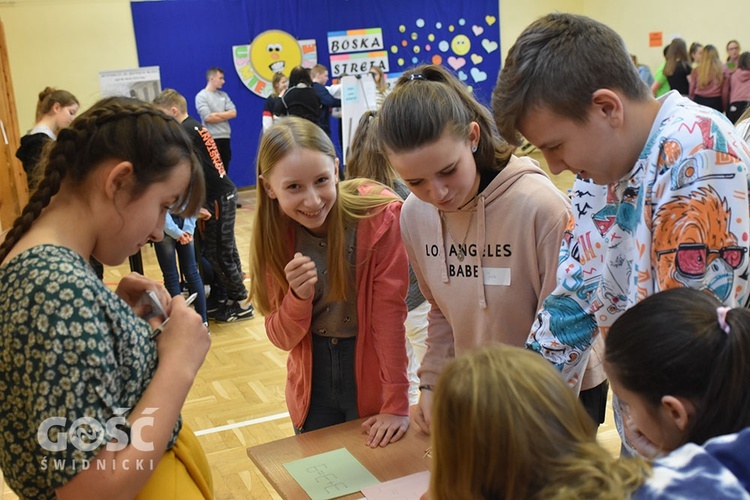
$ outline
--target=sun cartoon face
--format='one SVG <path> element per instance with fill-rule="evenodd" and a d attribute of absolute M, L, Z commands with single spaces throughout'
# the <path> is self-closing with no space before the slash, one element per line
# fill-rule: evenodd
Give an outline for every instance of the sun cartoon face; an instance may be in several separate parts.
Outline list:
<path fill-rule="evenodd" d="M 465 55 L 469 52 L 471 47 L 471 43 L 468 37 L 464 35 L 458 35 L 453 38 L 451 44 L 451 48 L 456 55 L 461 56 Z"/>
<path fill-rule="evenodd" d="M 258 35 L 251 44 L 250 55 L 251 63 L 257 75 L 267 81 L 271 81 L 274 74 L 280 72 L 288 76 L 292 68 L 301 64 L 302 54 L 299 44 L 293 36 L 281 30 L 268 30 Z"/>

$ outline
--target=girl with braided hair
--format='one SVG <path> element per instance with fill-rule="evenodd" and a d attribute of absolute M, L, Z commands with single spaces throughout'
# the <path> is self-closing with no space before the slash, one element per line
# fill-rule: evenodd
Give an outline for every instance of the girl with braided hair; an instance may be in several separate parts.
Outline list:
<path fill-rule="evenodd" d="M 176 122 L 149 105 L 133 99 L 111 98 L 101 101 L 62 130 L 42 164 L 45 177 L 0 246 L 0 386 L 0 466 L 8 484 L 21 498 L 102 498 L 114 494 L 129 498 L 211 498 L 211 480 L 206 458 L 194 435 L 181 423 L 180 410 L 211 342 L 200 315 L 188 308 L 181 297 L 170 298 L 162 286 L 136 273 L 123 278 L 113 293 L 97 278 L 86 262 L 91 256 L 108 265 L 118 265 L 150 240 L 161 240 L 167 211 L 189 216 L 197 213 L 203 198 L 203 177 L 188 138 Z M 156 292 L 170 321 L 157 338 L 144 318 L 151 314 L 151 306 L 142 305 L 141 296 L 150 289 Z"/>

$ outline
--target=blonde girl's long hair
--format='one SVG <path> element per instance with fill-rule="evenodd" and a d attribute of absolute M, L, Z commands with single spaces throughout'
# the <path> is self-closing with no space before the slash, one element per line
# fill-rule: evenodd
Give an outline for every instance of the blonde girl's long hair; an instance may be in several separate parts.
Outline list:
<path fill-rule="evenodd" d="M 443 371 L 436 388 L 432 420 L 432 469 L 430 499 L 450 500 L 502 498 L 511 499 L 625 498 L 644 481 L 646 464 L 640 459 L 620 461 L 612 456 L 597 443 L 595 426 L 577 398 L 547 361 L 535 354 L 516 347 L 499 345 L 480 349 L 455 360 Z"/>
<path fill-rule="evenodd" d="M 724 78 L 723 65 L 720 59 L 719 54 L 715 46 L 711 45 L 706 45 L 703 50 L 701 60 L 696 69 L 697 73 L 697 87 L 702 88 L 707 86 L 714 82 L 721 86 Z"/>
<path fill-rule="evenodd" d="M 284 268 L 293 255 L 292 241 L 294 224 L 281 210 L 277 201 L 270 198 L 262 187 L 261 174 L 266 180 L 273 175 L 273 167 L 283 158 L 295 150 L 305 149 L 322 153 L 335 162 L 336 156 L 334 147 L 327 135 L 314 123 L 298 117 L 286 117 L 276 121 L 262 136 L 257 158 L 257 211 L 252 235 L 250 263 L 251 281 L 251 295 L 255 308 L 263 314 L 268 314 L 279 307 L 278 296 L 269 294 L 268 279 L 273 280 L 285 294 L 289 286 L 284 273 Z M 347 297 L 350 271 L 347 255 L 345 228 L 354 224 L 359 220 L 376 214 L 390 204 L 399 200 L 383 190 L 387 187 L 367 179 L 355 179 L 337 184 L 337 198 L 328 216 L 328 275 L 330 285 L 328 299 L 334 301 L 343 300 Z"/>

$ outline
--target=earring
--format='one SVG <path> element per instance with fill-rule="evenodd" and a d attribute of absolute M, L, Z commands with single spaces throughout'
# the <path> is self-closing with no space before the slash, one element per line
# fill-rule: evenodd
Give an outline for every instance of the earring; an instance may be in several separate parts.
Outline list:
<path fill-rule="evenodd" d="M 478 146 L 476 145 L 472 145 L 471 149 L 472 153 L 476 153 L 478 149 Z"/>

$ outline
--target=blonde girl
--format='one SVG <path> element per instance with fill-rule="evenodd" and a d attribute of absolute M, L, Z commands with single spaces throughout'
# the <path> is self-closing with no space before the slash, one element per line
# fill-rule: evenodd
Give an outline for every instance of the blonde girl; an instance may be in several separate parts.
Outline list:
<path fill-rule="evenodd" d="M 583 498 L 626 499 L 644 480 L 644 462 L 640 460 L 620 462 L 597 443 L 595 427 L 583 407 L 551 365 L 536 353 L 509 346 L 498 345 L 477 350 L 456 359 L 445 368 L 435 391 L 433 418 L 431 479 L 428 499 L 435 500 L 524 499 L 535 500 Z"/>
<path fill-rule="evenodd" d="M 381 185 L 365 180 L 338 182 L 338 161 L 331 141 L 317 125 L 301 118 L 291 117 L 277 121 L 263 136 L 259 148 L 257 167 L 259 185 L 257 214 L 251 248 L 251 292 L 256 308 L 264 314 L 267 334 L 273 344 L 289 352 L 286 400 L 296 432 L 304 432 L 363 417 L 370 417 L 363 424 L 368 447 L 384 446 L 401 438 L 408 427 L 408 410 L 404 321 L 406 314 L 405 298 L 408 281 L 407 258 L 400 240 L 399 221 L 401 202 Z"/>
<path fill-rule="evenodd" d="M 163 286 L 135 273 L 122 279 L 114 293 L 94 274 L 87 261 L 92 257 L 109 266 L 117 266 L 151 240 L 158 241 L 163 237 L 165 216 L 169 210 L 189 216 L 195 214 L 202 203 L 204 185 L 200 167 L 179 124 L 152 106 L 130 99 L 112 98 L 101 101 L 60 132 L 45 159 L 43 180 L 0 246 L 0 371 L 3 397 L 0 401 L 0 466 L 10 487 L 22 498 L 212 498 L 211 477 L 205 455 L 195 436 L 181 423 L 180 410 L 211 342 L 201 317 L 179 297 L 170 298 Z M 153 326 L 142 319 L 152 311 L 140 299 L 147 290 L 156 292 L 170 320 L 161 334 L 153 339 L 152 330 L 163 318 L 155 318 Z"/>
<path fill-rule="evenodd" d="M 722 113 L 727 107 L 729 99 L 730 77 L 725 72 L 716 47 L 712 45 L 706 45 L 703 50 L 702 55 L 697 67 L 689 76 L 689 97 L 697 103 L 713 108 Z"/>

